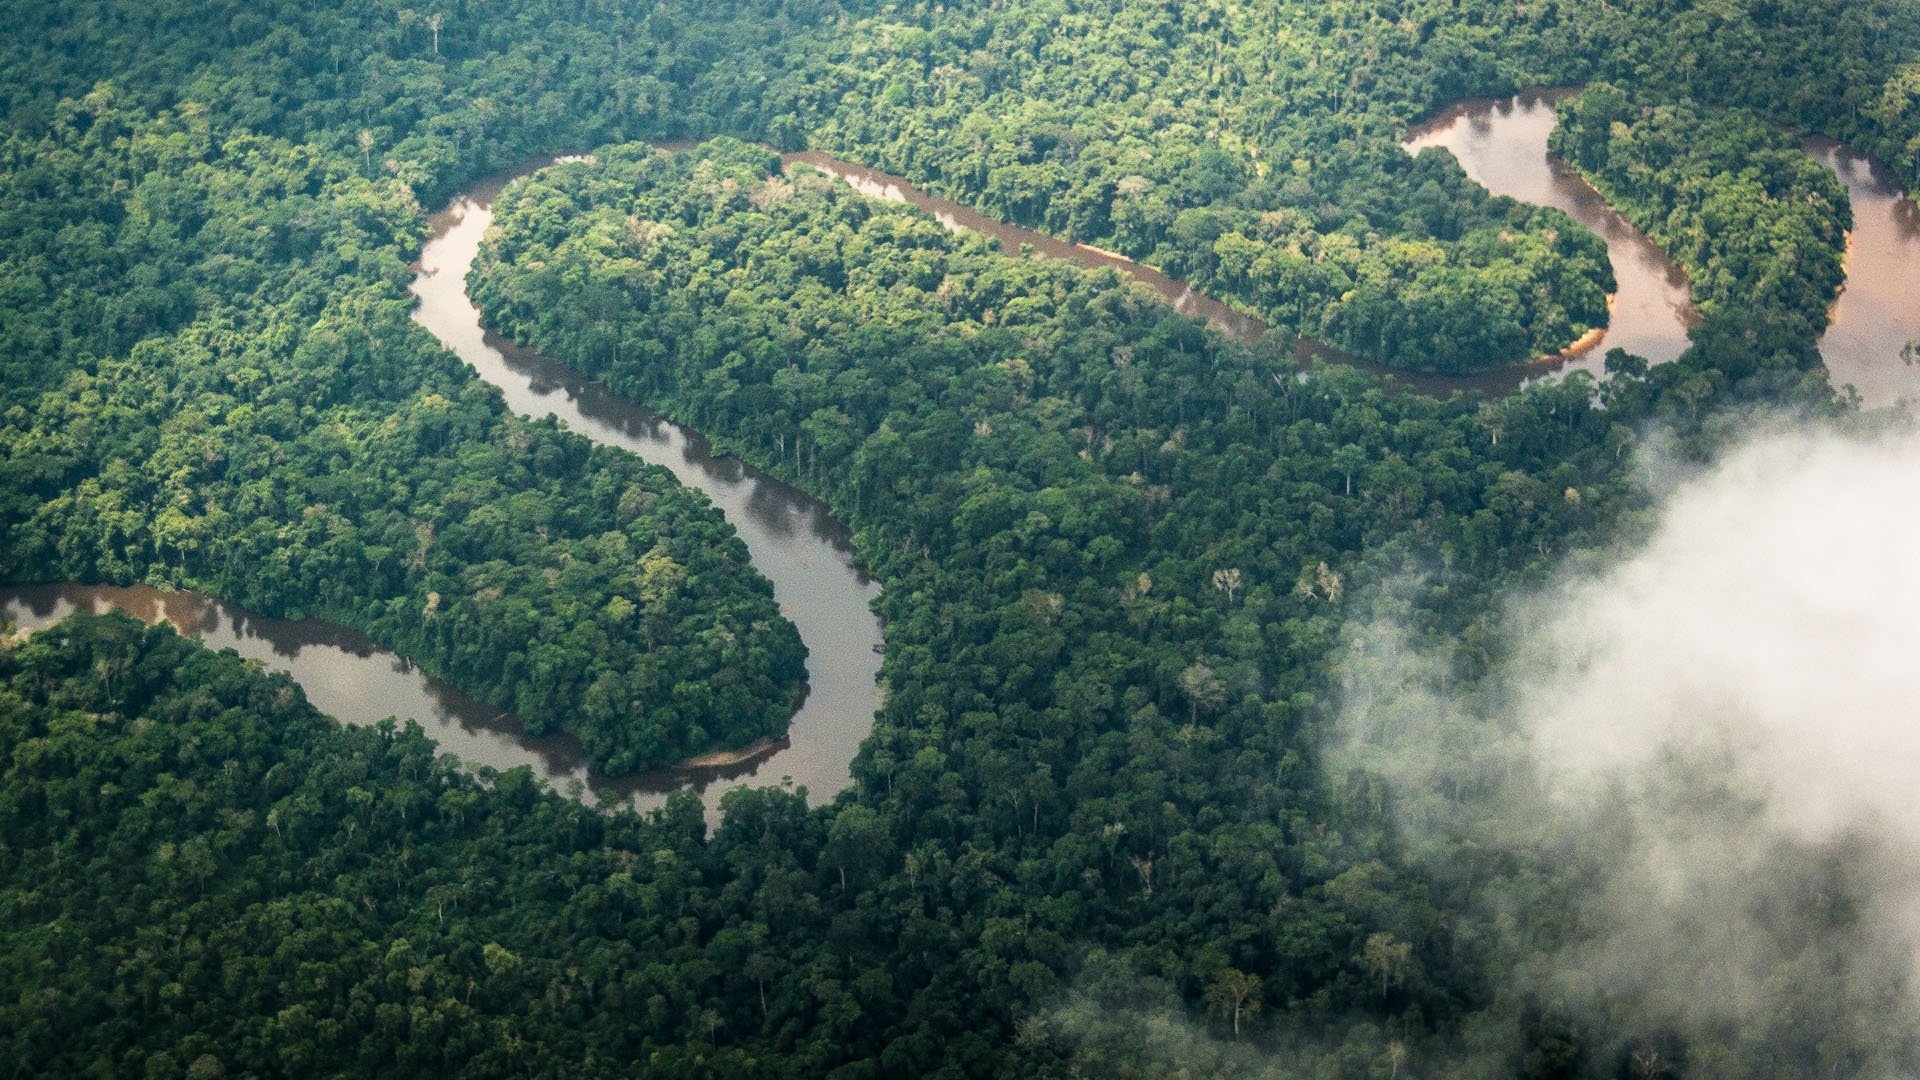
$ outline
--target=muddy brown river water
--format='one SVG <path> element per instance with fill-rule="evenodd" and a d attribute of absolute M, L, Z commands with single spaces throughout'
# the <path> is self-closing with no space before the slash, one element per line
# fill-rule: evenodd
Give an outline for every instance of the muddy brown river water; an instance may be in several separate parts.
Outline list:
<path fill-rule="evenodd" d="M 1468 176 L 1494 193 L 1560 209 L 1604 239 L 1617 281 L 1607 329 L 1565 354 L 1525 366 L 1526 378 L 1586 370 L 1600 376 L 1606 352 L 1618 346 L 1657 364 L 1675 359 L 1687 348 L 1687 331 L 1695 320 L 1686 273 L 1644 235 L 1613 210 L 1588 183 L 1547 151 L 1548 136 L 1557 122 L 1553 101 L 1571 91 L 1534 91 L 1508 99 L 1479 99 L 1456 104 L 1413 129 L 1403 145 L 1413 154 L 1432 146 L 1446 149 L 1458 159 Z"/>
<path fill-rule="evenodd" d="M 0 588 L 0 610 L 23 629 L 36 629 L 79 609 L 121 608 L 151 623 L 164 619 L 216 648 L 229 647 L 294 676 L 318 708 L 348 723 L 372 723 L 391 715 L 418 720 L 443 749 L 470 763 L 504 769 L 526 764 L 561 791 L 590 792 L 644 809 L 661 804 L 670 790 L 690 785 L 699 790 L 713 820 L 722 794 L 736 784 L 803 784 L 817 804 L 849 784 L 850 764 L 879 707 L 880 623 L 870 606 L 879 588 L 855 563 L 847 531 L 815 499 L 730 457 L 715 454 L 704 439 L 548 358 L 505 342 L 483 328 L 464 284 L 491 216 L 491 202 L 510 177 L 497 177 L 477 185 L 435 216 L 412 289 L 418 300 L 414 318 L 503 393 L 510 408 L 528 416 L 556 415 L 575 433 L 666 467 L 682 482 L 705 492 L 741 534 L 755 567 L 771 580 L 782 613 L 796 625 L 808 650 L 808 692 L 782 743 L 756 747 L 732 764 L 610 778 L 587 769 L 579 743 L 568 735 L 529 737 L 517 718 L 469 697 L 359 634 L 323 621 L 265 619 L 197 594 L 75 585 Z"/>
<path fill-rule="evenodd" d="M 1473 100 L 1456 104 L 1412 129 L 1404 146 L 1412 153 L 1433 145 L 1452 151 L 1469 176 L 1496 194 L 1560 208 L 1605 239 L 1619 285 L 1606 335 L 1572 356 L 1528 366 L 1529 377 L 1583 369 L 1599 372 L 1606 351 L 1617 345 L 1657 363 L 1675 359 L 1686 346 L 1686 331 L 1693 318 L 1685 273 L 1605 203 L 1592 187 L 1547 151 L 1547 138 L 1557 120 L 1552 103 L 1572 90 L 1532 90 L 1510 98 Z M 1868 407 L 1920 400 L 1920 366 L 1904 362 L 1902 348 L 1920 338 L 1920 209 L 1883 165 L 1830 139 L 1814 137 L 1802 144 L 1810 155 L 1834 171 L 1848 190 L 1855 220 L 1847 248 L 1847 278 L 1819 347 L 1835 387 L 1853 386 Z"/>
<path fill-rule="evenodd" d="M 713 819 L 722 794 L 737 783 L 806 785 L 815 803 L 830 798 L 850 782 L 849 766 L 882 700 L 876 681 L 883 638 L 871 605 L 879 589 L 855 564 L 847 532 L 818 501 L 727 456 L 715 455 L 704 439 L 549 358 L 503 341 L 483 328 L 464 286 L 506 175 L 479 183 L 435 217 L 412 289 L 418 300 L 415 318 L 527 416 L 556 415 L 572 430 L 594 441 L 632 451 L 706 493 L 734 525 L 808 648 L 809 691 L 783 743 L 752 747 L 731 764 L 610 778 L 589 771 L 577 742 L 567 735 L 530 737 L 514 717 L 469 697 L 359 634 L 321 621 L 264 619 L 207 597 L 145 588 L 57 585 L 0 587 L 0 612 L 24 629 L 38 629 L 78 609 L 120 608 L 293 674 L 319 709 L 349 723 L 372 723 L 391 715 L 418 720 L 446 753 L 500 770 L 526 764 L 559 789 L 650 808 L 679 786 L 696 787 Z M 1598 366 L 1615 345 L 1661 363 L 1679 356 L 1692 315 L 1684 273 L 1546 150 L 1554 92 L 1535 92 L 1508 99 L 1463 102 L 1415 128 L 1405 144 L 1411 152 L 1437 145 L 1453 152 L 1471 177 L 1497 193 L 1561 208 L 1605 238 L 1620 286 L 1607 332 L 1565 355 L 1463 379 L 1397 375 L 1406 385 L 1440 395 L 1462 387 L 1500 394 L 1527 380 Z M 1820 347 L 1838 385 L 1854 385 L 1868 405 L 1920 399 L 1920 366 L 1902 362 L 1902 347 L 1920 337 L 1920 213 L 1884 167 L 1830 140 L 1810 139 L 1806 148 L 1848 185 L 1857 224 L 1849 237 L 1848 278 Z M 1000 222 L 878 172 L 809 151 L 783 157 L 842 179 L 868 195 L 914 204 L 950 226 L 989 234 L 1010 253 L 1032 252 L 1122 272 L 1225 334 L 1248 340 L 1265 332 L 1265 324 L 1131 259 Z M 1303 353 L 1344 362 L 1338 351 L 1308 342 Z"/>

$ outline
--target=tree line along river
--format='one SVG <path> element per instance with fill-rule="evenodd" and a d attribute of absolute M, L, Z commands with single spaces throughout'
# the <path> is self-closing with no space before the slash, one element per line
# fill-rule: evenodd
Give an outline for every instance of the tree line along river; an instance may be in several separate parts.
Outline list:
<path fill-rule="evenodd" d="M 1605 239 L 1618 283 L 1607 331 L 1573 351 L 1520 369 L 1528 377 L 1586 369 L 1598 375 L 1607 350 L 1618 346 L 1658 364 L 1678 357 L 1688 344 L 1686 334 L 1694 320 L 1685 273 L 1641 233 L 1612 210 L 1583 178 L 1547 152 L 1548 137 L 1556 122 L 1553 103 L 1573 90 L 1532 90 L 1510 98 L 1470 100 L 1453 105 L 1412 130 L 1404 145 L 1411 153 L 1436 145 L 1451 151 L 1471 178 L 1494 193 L 1561 209 Z M 1816 136 L 1802 140 L 1805 151 L 1836 174 L 1848 192 L 1854 219 L 1846 250 L 1847 280 L 1830 313 L 1830 324 L 1818 345 L 1835 388 L 1853 387 L 1868 407 L 1920 400 L 1920 367 L 1902 361 L 1902 350 L 1920 335 L 1920 208 L 1884 165 L 1833 140 Z"/>
<path fill-rule="evenodd" d="M 538 165 L 478 183 L 434 218 L 412 289 L 418 300 L 415 318 L 525 415 L 556 414 L 572 431 L 671 469 L 680 481 L 704 491 L 734 525 L 808 649 L 808 691 L 785 738 L 642 775 L 610 778 L 589 771 L 578 743 L 569 735 L 530 736 L 513 716 L 479 702 L 352 631 L 322 621 L 265 619 L 204 596 L 136 587 L 40 585 L 0 588 L 0 609 L 23 630 L 45 626 L 78 608 L 120 608 L 293 674 L 316 707 L 346 723 L 372 723 L 391 715 L 418 720 L 446 753 L 500 770 L 526 764 L 561 791 L 596 794 L 642 808 L 658 805 L 676 787 L 695 785 L 714 818 L 720 795 L 734 785 L 790 782 L 807 787 L 816 802 L 830 798 L 850 782 L 850 764 L 878 709 L 881 626 L 870 608 L 879 587 L 856 566 L 847 532 L 816 499 L 711 449 L 703 438 L 556 362 L 487 333 L 466 294 L 465 279 L 492 216 L 490 203 L 508 181 Z M 1556 91 L 1534 91 L 1511 98 L 1461 102 L 1411 130 L 1405 148 L 1446 147 L 1471 177 L 1495 193 L 1560 208 L 1605 239 L 1618 283 L 1609 326 L 1558 356 L 1465 378 L 1395 374 L 1412 389 L 1441 394 L 1460 387 L 1501 394 L 1530 379 L 1598 368 L 1607 350 L 1619 346 L 1657 363 L 1679 356 L 1693 318 L 1685 273 L 1546 150 Z M 1855 228 L 1848 238 L 1847 279 L 1820 347 L 1836 386 L 1854 386 L 1868 406 L 1920 399 L 1920 367 L 1901 361 L 1901 350 L 1920 330 L 1920 210 L 1881 165 L 1830 140 L 1813 138 L 1805 149 L 1839 175 L 1852 200 Z M 1153 269 L 1121 256 L 990 219 L 962 205 L 925 194 L 903 180 L 812 151 L 783 156 L 839 178 L 867 195 L 911 203 L 947 224 L 992 236 L 1012 255 L 1022 251 L 1118 270 L 1157 292 L 1177 309 L 1236 337 L 1257 337 L 1267 326 Z M 1353 363 L 1334 349 L 1304 341 L 1304 354 Z"/>

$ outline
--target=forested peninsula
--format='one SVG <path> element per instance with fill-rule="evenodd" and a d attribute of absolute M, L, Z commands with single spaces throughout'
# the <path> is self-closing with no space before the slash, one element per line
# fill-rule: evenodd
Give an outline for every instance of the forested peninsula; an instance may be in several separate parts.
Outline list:
<path fill-rule="evenodd" d="M 319 615 L 372 635 L 542 730 L 577 733 L 594 762 L 621 773 L 781 731 L 801 684 L 802 648 L 724 520 L 665 474 L 540 423 L 514 417 L 408 322 L 403 271 L 421 236 L 418 204 L 402 184 L 371 182 L 312 149 L 257 135 L 217 133 L 198 107 L 148 116 L 103 87 L 38 134 L 11 133 L 4 185 L 9 281 L 17 291 L 4 332 L 9 366 L 0 431 L 6 505 L 0 574 L 9 580 L 144 583 L 198 589 L 271 615 Z"/>
<path fill-rule="evenodd" d="M 1578 1077 L 1888 1075 L 1920 1064 L 1901 972 L 1832 966 L 1810 945 L 1776 970 L 1743 1024 L 1693 1027 L 1595 999 L 1594 856 L 1447 838 L 1439 855 L 1404 834 L 1400 793 L 1326 753 L 1360 664 L 1403 646 L 1436 657 L 1420 678 L 1471 693 L 1508 652 L 1508 590 L 1634 550 L 1658 512 L 1640 481 L 1651 447 L 1691 466 L 1711 461 L 1754 412 L 1848 422 L 1814 345 L 1836 285 L 1846 205 L 1770 125 L 1837 135 L 1920 181 L 1920 12 L 1910 2 L 1197 4 L 1018 2 L 976 7 L 812 1 L 653 5 L 97 4 L 8 4 L 0 94 L 0 578 L 151 583 L 352 626 L 539 727 L 573 730 L 603 768 L 626 772 L 781 731 L 803 681 L 803 649 L 727 523 L 660 469 L 522 416 L 408 319 L 407 274 L 433 209 L 480 177 L 553 153 L 593 151 L 511 187 L 471 287 L 495 328 L 579 367 L 826 501 L 884 591 L 883 703 L 845 791 L 827 801 L 784 786 L 729 791 L 714 825 L 687 792 L 649 816 L 583 807 L 515 771 L 467 770 L 410 725 L 333 725 L 288 681 L 122 617 L 81 617 L 0 648 L 0 1075 L 293 1075 L 435 1071 L 465 1075 Z M 1556 146 L 1693 274 L 1703 316 L 1685 356 L 1651 368 L 1636 357 L 1500 397 L 1430 396 L 1295 351 L 1305 337 L 1405 370 L 1480 371 L 1558 349 L 1605 317 L 1605 247 L 1564 215 L 1487 195 L 1445 155 L 1400 152 L 1406 125 L 1461 97 L 1578 83 Z M 1017 255 L 796 166 L 765 147 L 829 149 L 1013 221 L 1144 259 L 1275 325 L 1262 340 L 1230 341 L 1111 274 Z M 1795 875 L 1772 932 L 1788 946 L 1846 935 L 1872 882 L 1783 848 L 1762 869 Z M 1441 795 L 1494 783 L 1463 767 Z"/>
<path fill-rule="evenodd" d="M 1601 83 L 1560 104 L 1561 121 L 1550 138 L 1550 148 L 1575 166 L 1618 208 L 1687 269 L 1697 305 L 1708 315 L 1728 307 L 1742 307 L 1805 320 L 1800 332 L 1812 336 L 1823 330 L 1834 295 L 1844 281 L 1844 235 L 1852 222 L 1844 191 L 1835 176 L 1810 158 L 1792 137 L 1745 110 L 1700 110 L 1686 103 L 1643 108 L 1617 87 Z"/>

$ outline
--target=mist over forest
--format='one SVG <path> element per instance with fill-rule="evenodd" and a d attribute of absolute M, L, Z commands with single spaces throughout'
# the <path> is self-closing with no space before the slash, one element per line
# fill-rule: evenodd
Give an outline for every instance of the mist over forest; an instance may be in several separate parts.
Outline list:
<path fill-rule="evenodd" d="M 1869 1075 L 1899 1075 L 1912 1048 L 1920 842 L 1903 782 L 1917 754 L 1910 717 L 1915 675 L 1901 657 L 1920 631 L 1914 612 L 1920 584 L 1902 550 L 1917 515 L 1899 495 L 1920 451 L 1920 439 L 1904 420 L 1879 430 L 1840 430 L 1756 415 L 1718 461 L 1702 467 L 1651 454 L 1642 474 L 1653 505 L 1646 538 L 1625 553 L 1572 560 L 1546 581 L 1505 598 L 1497 669 L 1465 688 L 1440 680 L 1454 658 L 1427 653 L 1391 622 L 1351 626 L 1341 723 L 1327 761 L 1336 782 L 1375 781 L 1406 842 L 1507 934 L 1518 984 L 1540 987 L 1651 1059 L 1706 1038 L 1735 1038 L 1761 1053 L 1818 1059 L 1818 1043 L 1835 1030 L 1873 1031 L 1879 1048 L 1861 1062 Z M 1566 874 L 1579 885 L 1546 904 L 1516 865 Z"/>

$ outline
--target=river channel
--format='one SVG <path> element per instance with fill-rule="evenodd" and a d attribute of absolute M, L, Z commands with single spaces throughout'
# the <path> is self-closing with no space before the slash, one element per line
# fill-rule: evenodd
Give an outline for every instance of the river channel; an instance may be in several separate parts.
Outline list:
<path fill-rule="evenodd" d="M 785 166 L 804 165 L 846 182 L 868 197 L 908 204 L 924 211 L 950 229 L 973 231 L 998 241 L 1007 255 L 1031 254 L 1068 260 L 1088 269 L 1111 269 L 1146 287 L 1182 314 L 1204 320 L 1209 326 L 1227 336 L 1244 341 L 1256 340 L 1271 328 L 1264 321 L 1196 291 L 1190 283 L 1169 276 L 1154 267 L 1101 248 L 1074 242 L 986 216 L 962 204 L 925 193 L 900 177 L 855 165 L 814 150 L 781 155 Z M 1394 370 L 1351 355 L 1327 343 L 1304 337 L 1295 338 L 1295 353 L 1298 359 L 1350 365 L 1394 380 L 1401 385 L 1443 398 L 1457 389 L 1476 389 L 1495 396 L 1515 388 L 1526 376 L 1525 368 L 1505 368 L 1464 377 Z"/>
<path fill-rule="evenodd" d="M 469 697 L 357 633 L 317 620 L 292 621 L 259 617 L 206 597 L 145 588 L 57 585 L 0 587 L 0 613 L 24 629 L 38 629 L 78 609 L 120 608 L 293 674 L 317 708 L 347 723 L 372 723 L 391 715 L 418 720 L 443 750 L 471 764 L 504 769 L 526 764 L 558 789 L 651 808 L 680 786 L 695 786 L 714 820 L 722 793 L 740 783 L 805 785 L 817 804 L 850 783 L 850 765 L 881 701 L 877 680 L 883 636 L 871 606 L 879 587 L 855 565 L 847 532 L 811 497 L 711 449 L 705 440 L 559 363 L 489 334 L 466 294 L 465 278 L 492 217 L 491 202 L 509 180 L 532 167 L 478 183 L 435 217 L 412 288 L 417 320 L 500 391 L 516 413 L 558 416 L 573 432 L 632 452 L 706 493 L 733 524 L 807 647 L 809 691 L 784 740 L 732 763 L 609 778 L 587 769 L 578 743 L 568 735 L 529 736 L 515 717 Z M 1535 377 L 1599 367 L 1607 349 L 1619 346 L 1660 363 L 1680 355 L 1692 317 L 1685 274 L 1605 204 L 1591 187 L 1545 152 L 1554 92 L 1537 92 L 1508 99 L 1463 102 L 1413 130 L 1407 149 L 1441 146 L 1455 153 L 1470 177 L 1497 193 L 1560 208 L 1605 238 L 1619 284 L 1607 332 L 1562 356 L 1460 379 L 1393 373 L 1405 385 L 1439 395 L 1461 387 L 1499 394 Z M 1807 151 L 1836 171 L 1850 191 L 1856 223 L 1848 245 L 1848 278 L 1821 346 L 1837 385 L 1854 384 L 1868 405 L 1920 398 L 1920 367 L 1901 362 L 1901 348 L 1920 334 L 1920 212 L 1883 166 L 1829 140 L 1809 139 Z M 1247 340 L 1266 332 L 1265 324 L 1131 259 L 998 221 L 918 190 L 898 178 L 808 151 L 783 158 L 838 177 L 869 196 L 914 204 L 952 228 L 976 231 L 997 239 L 1010 254 L 1022 250 L 1119 271 L 1228 335 Z M 1307 341 L 1303 355 L 1352 363 L 1335 350 Z"/>
<path fill-rule="evenodd" d="M 568 367 L 487 333 L 466 293 L 465 278 L 492 218 L 491 199 L 520 171 L 478 183 L 434 218 L 411 289 L 417 299 L 414 318 L 502 392 L 509 407 L 529 416 L 556 415 L 574 432 L 670 469 L 680 482 L 704 491 L 743 538 L 754 566 L 772 582 L 777 602 L 808 648 L 806 696 L 781 743 L 759 746 L 742 761 L 611 778 L 587 768 L 579 743 L 569 735 L 529 736 L 516 717 L 470 697 L 361 635 L 322 620 L 267 619 L 198 594 L 82 585 L 17 586 L 0 589 L 0 611 L 23 630 L 39 629 L 77 610 L 122 609 L 150 623 L 164 620 L 215 648 L 227 647 L 295 677 L 317 708 L 347 723 L 373 723 L 390 715 L 417 720 L 442 749 L 470 764 L 505 769 L 526 764 L 560 791 L 592 794 L 645 809 L 662 804 L 667 793 L 690 784 L 700 792 L 710 820 L 717 820 L 720 795 L 735 785 L 792 782 L 807 788 L 814 803 L 826 801 L 850 783 L 850 764 L 881 702 L 877 680 L 883 637 L 871 605 L 880 589 L 854 562 L 849 536 L 821 502 L 732 458 L 715 454 L 704 438 L 606 390 Z"/>
<path fill-rule="evenodd" d="M 1674 360 L 1687 348 L 1687 332 L 1695 320 L 1686 273 L 1643 234 L 1612 209 L 1592 186 L 1547 150 L 1548 136 L 1558 121 L 1553 102 L 1573 91 L 1533 91 L 1508 99 L 1477 99 L 1458 103 L 1412 129 L 1403 145 L 1412 154 L 1430 147 L 1441 147 L 1453 153 L 1469 177 L 1490 191 L 1525 202 L 1558 208 L 1604 239 L 1618 287 L 1611 299 L 1609 327 L 1562 354 L 1521 367 L 1525 379 L 1584 369 L 1599 377 L 1606 353 L 1617 346 L 1657 364 Z"/>
<path fill-rule="evenodd" d="M 1686 332 L 1694 319 L 1685 272 L 1611 208 L 1583 178 L 1547 151 L 1547 137 L 1558 120 L 1552 104 L 1574 90 L 1532 90 L 1513 97 L 1462 101 L 1412 129 L 1404 145 L 1412 153 L 1434 145 L 1452 151 L 1470 177 L 1494 193 L 1561 209 L 1605 239 L 1619 285 L 1606 334 L 1577 351 L 1518 369 L 1527 377 L 1584 369 L 1599 373 L 1606 352 L 1617 345 L 1659 364 L 1676 358 L 1687 345 Z M 1920 400 L 1920 366 L 1902 361 L 1902 348 L 1920 336 L 1920 210 L 1885 166 L 1828 138 L 1805 139 L 1804 150 L 1836 173 L 1849 192 L 1855 222 L 1847 243 L 1847 277 L 1819 347 L 1835 387 L 1853 386 L 1868 407 Z M 1483 389 L 1494 389 L 1492 376 L 1476 377 Z"/>
<path fill-rule="evenodd" d="M 1815 136 L 1802 143 L 1809 154 L 1835 172 L 1848 191 L 1855 225 L 1847 238 L 1846 281 L 1830 313 L 1830 324 L 1819 345 L 1835 387 L 1854 386 L 1866 406 L 1887 406 L 1903 401 L 1920 405 L 1920 360 L 1910 362 L 1902 357 L 1903 348 L 1920 340 L 1920 208 L 1883 164 L 1830 139 Z"/>

